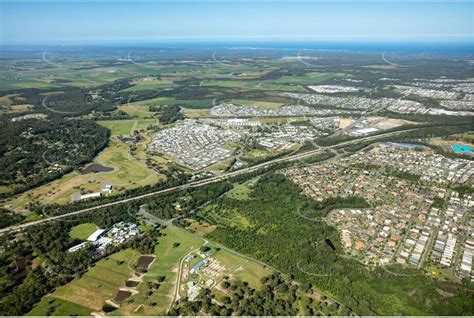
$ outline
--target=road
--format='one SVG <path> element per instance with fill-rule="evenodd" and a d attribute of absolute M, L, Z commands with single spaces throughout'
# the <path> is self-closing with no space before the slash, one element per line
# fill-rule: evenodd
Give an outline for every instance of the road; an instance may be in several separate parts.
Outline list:
<path fill-rule="evenodd" d="M 185 260 L 189 255 L 198 253 L 200 249 L 198 248 L 189 252 L 183 257 L 181 258 L 175 283 L 175 290 L 173 294 L 173 299 L 169 306 L 167 310 L 167 312 L 169 312 L 173 306 L 180 298 L 179 291 L 180 293 L 181 286 L 181 282 L 183 270 L 183 267 Z M 207 242 L 203 243 L 206 244 Z"/>
<path fill-rule="evenodd" d="M 221 175 L 208 178 L 201 180 L 190 182 L 186 184 L 172 187 L 166 189 L 160 190 L 145 194 L 135 196 L 124 199 L 119 199 L 115 201 L 68 213 L 22 224 L 4 228 L 0 230 L 0 235 L 10 232 L 14 232 L 33 226 L 85 213 L 103 208 L 110 207 L 158 195 L 181 190 L 191 187 L 200 187 L 209 184 L 221 181 L 240 175 L 256 171 L 260 169 L 265 168 L 278 163 L 289 162 L 299 160 L 326 152 L 328 150 L 342 147 L 361 142 L 374 141 L 374 142 L 381 138 L 386 137 L 393 136 L 410 131 L 417 130 L 417 128 L 409 128 L 411 129 L 402 130 L 395 132 L 389 132 L 380 134 L 373 136 L 369 136 L 343 142 L 337 144 L 300 153 L 267 161 L 253 166 L 230 172 Z"/>
<path fill-rule="evenodd" d="M 281 271 L 276 268 L 269 265 L 261 261 L 248 256 L 219 243 L 200 236 L 187 230 L 177 226 L 172 225 L 171 220 L 163 220 L 146 212 L 140 212 L 142 216 L 157 224 L 164 225 L 168 226 L 192 236 L 203 241 L 203 245 L 211 244 L 215 247 L 219 248 L 242 258 L 248 261 L 256 263 L 277 273 L 281 273 Z M 179 264 L 177 277 L 175 286 L 175 290 L 173 294 L 173 300 L 168 309 L 168 312 L 174 303 L 180 298 L 179 294 L 184 261 L 187 256 L 193 253 L 197 253 L 199 251 L 199 247 L 187 253 L 181 259 Z M 313 289 L 313 293 L 321 297 L 325 297 L 333 302 L 345 307 L 347 306 L 334 298 L 320 291 Z M 301 284 L 298 281 L 292 280 L 292 283 L 299 285 Z"/>
<path fill-rule="evenodd" d="M 334 135 L 339 135 L 343 133 L 346 133 L 355 126 L 367 118 L 367 116 L 374 115 L 380 111 L 385 109 L 390 105 L 386 104 L 374 108 L 372 109 L 369 108 L 364 111 L 360 117 L 346 127 L 341 129 L 337 131 Z M 408 93 L 405 93 L 397 99 L 395 103 L 410 95 L 409 91 Z"/>

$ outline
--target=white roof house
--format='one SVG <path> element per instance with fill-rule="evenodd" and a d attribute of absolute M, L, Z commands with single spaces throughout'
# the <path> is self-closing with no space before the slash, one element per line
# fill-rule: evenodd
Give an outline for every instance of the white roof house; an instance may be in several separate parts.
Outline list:
<path fill-rule="evenodd" d="M 87 246 L 88 242 L 83 242 L 68 249 L 68 252 L 71 253 L 79 250 Z"/>
<path fill-rule="evenodd" d="M 93 242 L 97 240 L 106 230 L 104 229 L 99 229 L 97 230 L 89 236 L 87 240 Z"/>
<path fill-rule="evenodd" d="M 81 195 L 81 200 L 93 198 L 100 197 L 101 195 L 101 193 L 99 192 L 95 192 L 97 193 L 92 193 Z"/>

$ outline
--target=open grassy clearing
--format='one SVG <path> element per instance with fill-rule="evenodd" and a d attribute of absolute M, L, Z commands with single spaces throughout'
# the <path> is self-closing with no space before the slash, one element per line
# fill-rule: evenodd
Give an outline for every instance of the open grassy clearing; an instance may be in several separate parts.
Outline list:
<path fill-rule="evenodd" d="M 135 130 L 146 130 L 150 125 L 154 125 L 158 126 L 160 125 L 158 120 L 154 119 L 144 119 L 142 120 L 137 120 L 135 127 Z"/>
<path fill-rule="evenodd" d="M 375 64 L 371 65 L 366 65 L 362 67 L 373 69 L 377 69 L 388 70 L 395 69 L 398 67 L 394 65 L 382 64 Z"/>
<path fill-rule="evenodd" d="M 307 91 L 303 86 L 299 85 L 291 84 L 292 85 L 278 84 L 267 82 L 260 82 L 254 86 L 255 89 L 259 89 L 277 91 L 289 92 L 302 93 L 306 93 Z"/>
<path fill-rule="evenodd" d="M 251 287 L 257 289 L 261 286 L 260 279 L 271 274 L 272 270 L 254 261 L 245 259 L 238 255 L 222 249 L 217 252 L 210 257 L 215 258 L 225 266 L 226 268 L 224 275 L 229 276 L 233 280 L 240 280 L 244 282 L 248 282 Z"/>
<path fill-rule="evenodd" d="M 226 171 L 227 169 L 231 167 L 231 166 L 234 162 L 234 157 L 230 157 L 222 161 L 216 163 L 206 168 L 206 170 L 220 172 Z M 224 147 L 222 148 L 228 149 L 228 147 Z"/>
<path fill-rule="evenodd" d="M 254 178 L 244 183 L 235 185 L 233 189 L 230 191 L 226 193 L 226 196 L 233 199 L 238 200 L 245 200 L 243 201 L 250 199 L 250 196 L 249 196 L 252 191 L 252 186 L 258 179 L 259 178 Z"/>
<path fill-rule="evenodd" d="M 67 284 L 58 288 L 50 294 L 45 296 L 31 311 L 28 315 L 69 315 L 78 314 L 86 316 L 93 312 L 99 312 L 107 301 L 114 298 L 119 288 L 125 287 L 125 283 L 133 274 L 140 255 L 136 250 L 128 249 L 111 255 L 100 261 L 85 273 L 81 278 L 75 279 Z M 137 287 L 138 293 L 130 296 L 129 300 L 121 302 L 120 307 L 111 314 L 116 315 L 165 315 L 173 300 L 178 276 L 178 270 L 183 259 L 191 252 L 198 254 L 201 246 L 205 243 L 203 239 L 175 226 L 164 229 L 154 252 L 156 258 Z M 269 275 L 273 271 L 258 263 L 244 258 L 230 251 L 218 248 L 211 257 L 219 261 L 224 267 L 224 271 L 217 277 L 213 277 L 219 285 L 224 276 L 248 282 L 252 288 L 259 288 L 261 277 Z M 160 277 L 164 277 L 158 288 L 151 288 L 149 283 L 155 284 Z M 189 267 L 193 266 L 202 259 L 198 256 L 191 260 Z M 200 279 L 207 279 L 212 278 L 200 273 Z M 83 228 L 94 224 L 81 224 Z M 187 280 L 180 283 L 185 285 Z M 80 229 L 76 226 L 73 230 Z M 208 246 L 213 247 L 212 243 Z"/>
<path fill-rule="evenodd" d="M 0 81 L 0 91 L 24 88 L 38 88 L 42 89 L 49 88 L 60 88 L 65 86 L 92 87 L 113 82 L 114 81 L 123 78 L 141 76 L 146 76 L 150 74 L 150 69 L 142 66 L 131 63 L 125 63 L 121 65 L 107 66 L 102 66 L 92 59 L 86 61 L 62 60 L 63 57 L 52 54 L 48 54 L 46 59 L 61 65 L 55 66 L 48 64 L 40 59 L 31 61 L 32 65 L 29 67 L 17 67 L 13 64 L 6 63 L 0 67 L 0 71 L 3 75 Z"/>
<path fill-rule="evenodd" d="M 251 161 L 249 162 L 255 161 L 262 160 L 266 158 L 275 156 L 286 151 L 293 150 L 295 150 L 299 147 L 296 145 L 292 148 L 282 149 L 278 149 L 273 151 L 269 151 L 261 149 L 253 149 L 245 153 L 240 159 L 244 160 L 245 161 Z"/>
<path fill-rule="evenodd" d="M 235 99 L 237 100 L 232 100 L 231 103 L 239 105 L 248 106 L 253 106 L 271 109 L 279 109 L 282 105 L 283 107 L 283 103 L 273 102 L 267 101 L 247 100 Z"/>
<path fill-rule="evenodd" d="M 202 239 L 178 228 L 166 228 L 163 232 L 164 236 L 160 237 L 159 242 L 155 248 L 156 259 L 149 269 L 143 283 L 139 285 L 139 289 L 140 293 L 132 297 L 136 308 L 138 304 L 144 304 L 136 314 L 151 315 L 157 315 L 166 313 L 173 299 L 178 271 L 181 260 L 190 252 L 199 248 L 204 242 Z M 159 290 L 153 290 L 151 295 L 148 296 L 148 290 L 146 282 L 155 280 L 161 276 L 165 276 L 165 280 L 160 285 Z M 129 310 L 128 306 L 127 309 L 121 309 L 121 314 L 126 314 L 125 310 Z M 180 245 L 174 246 L 176 242 Z"/>
<path fill-rule="evenodd" d="M 190 117 L 204 117 L 209 115 L 209 110 L 207 109 L 200 109 L 184 108 L 184 106 L 181 110 L 181 111 L 185 116 Z"/>
<path fill-rule="evenodd" d="M 118 289 L 124 286 L 127 279 L 133 272 L 130 264 L 137 262 L 140 254 L 133 250 L 129 249 L 121 251 L 106 258 L 100 261 L 80 278 L 72 281 L 65 285 L 58 288 L 52 293 L 44 297 L 29 314 L 32 315 L 45 315 L 49 302 L 57 300 L 61 307 L 59 312 L 63 315 L 71 315 L 79 311 L 81 315 L 88 315 L 94 311 L 100 311 L 105 301 L 114 297 Z"/>
<path fill-rule="evenodd" d="M 220 224 L 224 224 L 227 226 L 238 228 L 249 228 L 254 226 L 249 219 L 244 216 L 236 210 L 228 209 L 221 209 L 217 204 L 212 204 L 206 206 L 199 211 L 197 215 L 205 219 L 215 221 L 213 223 Z"/>
<path fill-rule="evenodd" d="M 204 221 L 191 219 L 192 218 L 187 218 L 189 219 L 185 219 L 189 222 L 189 224 L 186 228 L 187 230 L 200 236 L 203 236 L 215 230 L 217 226 L 216 225 L 212 225 Z"/>
<path fill-rule="evenodd" d="M 201 86 L 216 86 L 228 88 L 242 88 L 260 90 L 270 90 L 290 92 L 306 92 L 303 86 L 295 85 L 288 85 L 276 83 L 273 83 L 269 81 L 249 81 L 227 80 L 204 80 L 201 82 Z"/>
<path fill-rule="evenodd" d="M 143 78 L 137 79 L 131 82 L 134 86 L 125 89 L 122 91 L 131 91 L 150 90 L 154 90 L 162 88 L 177 86 L 173 84 L 173 79 L 164 77 L 160 79 L 158 79 L 154 77 L 145 77 Z"/>
<path fill-rule="evenodd" d="M 0 186 L 0 193 L 7 193 L 13 191 L 14 187 L 12 186 Z"/>
<path fill-rule="evenodd" d="M 0 91 L 6 91 L 18 89 L 22 89 L 35 88 L 39 89 L 60 88 L 62 85 L 51 84 L 45 81 L 30 79 L 16 78 L 12 75 L 9 79 L 0 79 Z"/>
<path fill-rule="evenodd" d="M 28 112 L 32 110 L 33 108 L 33 106 L 29 104 L 20 104 L 22 105 L 3 106 L 0 107 L 0 114 L 17 114 Z"/>
<path fill-rule="evenodd" d="M 86 240 L 97 228 L 96 224 L 90 223 L 84 223 L 75 226 L 71 229 L 69 234 L 71 238 L 75 239 Z"/>
<path fill-rule="evenodd" d="M 275 80 L 271 80 L 272 83 L 283 84 L 305 84 L 309 85 L 311 84 L 315 84 L 331 79 L 335 77 L 341 76 L 344 74 L 328 73 L 324 73 L 312 72 L 304 75 L 298 76 L 283 76 L 280 78 Z"/>
<path fill-rule="evenodd" d="M 150 111 L 148 105 L 146 105 L 136 102 L 138 103 L 132 103 L 119 106 L 119 110 L 123 111 L 125 112 L 131 116 L 139 118 L 152 118 L 155 113 Z"/>
<path fill-rule="evenodd" d="M 10 95 L 1 96 L 0 99 L 0 114 L 7 114 L 20 113 L 29 111 L 33 109 L 33 105 L 29 104 L 19 104 L 15 105 L 13 101 L 13 100 L 20 101 L 24 100 L 24 98 L 19 97 L 18 94 L 8 94 Z"/>
<path fill-rule="evenodd" d="M 143 283 L 139 285 L 140 293 L 132 297 L 134 306 L 125 305 L 119 311 L 120 314 L 129 314 L 131 309 L 135 314 L 152 315 L 164 314 L 171 304 L 176 286 L 175 285 L 178 273 L 178 269 L 183 258 L 191 252 L 198 253 L 200 247 L 204 244 L 204 240 L 179 228 L 174 227 L 166 228 L 163 232 L 165 235 L 160 238 L 155 250 L 156 259 L 147 272 Z M 229 251 L 220 249 L 210 257 L 215 258 L 225 266 L 225 270 L 217 280 L 218 284 L 224 276 L 229 276 L 235 279 L 240 279 L 249 282 L 250 285 L 256 288 L 260 287 L 260 278 L 271 273 L 271 270 L 253 261 L 245 259 Z M 159 290 L 151 290 L 151 295 L 147 296 L 149 291 L 146 282 L 152 282 L 161 276 L 165 276 L 165 280 L 160 285 Z M 200 257 L 195 257 L 189 263 L 189 269 L 203 259 Z M 200 273 L 200 280 L 211 278 L 201 273 Z M 139 304 L 143 304 L 138 311 L 135 311 Z M 187 280 L 182 280 L 181 285 L 186 284 Z M 212 242 L 208 246 L 213 247 Z M 181 289 L 180 293 L 183 294 Z"/>
<path fill-rule="evenodd" d="M 110 146 L 103 150 L 93 162 L 108 167 L 113 167 L 115 171 L 83 174 L 77 171 L 72 172 L 59 179 L 16 196 L 8 201 L 12 209 L 22 211 L 27 209 L 28 203 L 33 200 L 37 200 L 42 203 L 52 203 L 65 204 L 71 202 L 71 197 L 73 193 L 81 191 L 84 192 L 96 192 L 101 190 L 101 186 L 105 183 L 111 183 L 114 187 L 114 193 L 156 183 L 165 177 L 148 168 L 143 160 L 135 160 L 129 153 L 129 146 L 116 137 L 112 137 Z M 144 160 L 144 151 L 146 147 L 146 139 L 137 145 L 143 151 L 136 156 Z M 116 126 L 111 125 L 115 129 Z"/>
<path fill-rule="evenodd" d="M 175 105 L 184 106 L 190 108 L 211 108 L 213 104 L 211 99 L 193 100 L 180 100 L 170 97 L 160 97 L 136 102 L 142 105 L 150 106 L 171 105 Z"/>
<path fill-rule="evenodd" d="M 91 313 L 91 308 L 84 307 L 80 304 L 74 303 L 61 299 L 50 296 L 45 296 L 26 316 L 89 316 Z"/>
<path fill-rule="evenodd" d="M 111 121 L 99 121 L 99 124 L 111 130 L 111 136 L 129 135 L 135 123 L 135 120 L 113 120 Z"/>

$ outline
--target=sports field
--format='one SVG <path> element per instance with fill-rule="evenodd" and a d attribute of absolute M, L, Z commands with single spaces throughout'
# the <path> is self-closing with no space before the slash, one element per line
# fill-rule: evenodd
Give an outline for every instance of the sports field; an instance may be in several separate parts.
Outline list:
<path fill-rule="evenodd" d="M 97 227 L 95 224 L 91 223 L 84 223 L 75 226 L 71 229 L 69 234 L 71 238 L 76 239 L 85 240 L 95 231 L 96 231 Z"/>

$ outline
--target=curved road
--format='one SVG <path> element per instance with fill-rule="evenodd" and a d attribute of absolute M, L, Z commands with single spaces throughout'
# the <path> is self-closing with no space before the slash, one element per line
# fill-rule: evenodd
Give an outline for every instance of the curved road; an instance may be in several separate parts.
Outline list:
<path fill-rule="evenodd" d="M 10 232 L 14 232 L 32 226 L 72 216 L 96 210 L 142 199 L 165 193 L 181 190 L 190 187 L 198 187 L 228 179 L 229 178 L 255 171 L 278 163 L 287 162 L 303 159 L 315 155 L 321 154 L 330 149 L 336 149 L 345 146 L 358 143 L 362 141 L 374 141 L 374 142 L 383 137 L 391 136 L 419 129 L 417 128 L 410 128 L 410 129 L 393 132 L 384 133 L 339 143 L 335 145 L 320 148 L 285 157 L 275 159 L 235 171 L 197 181 L 190 182 L 186 184 L 165 189 L 145 194 L 135 196 L 115 201 L 68 213 L 22 224 L 8 227 L 0 230 L 0 235 Z"/>

